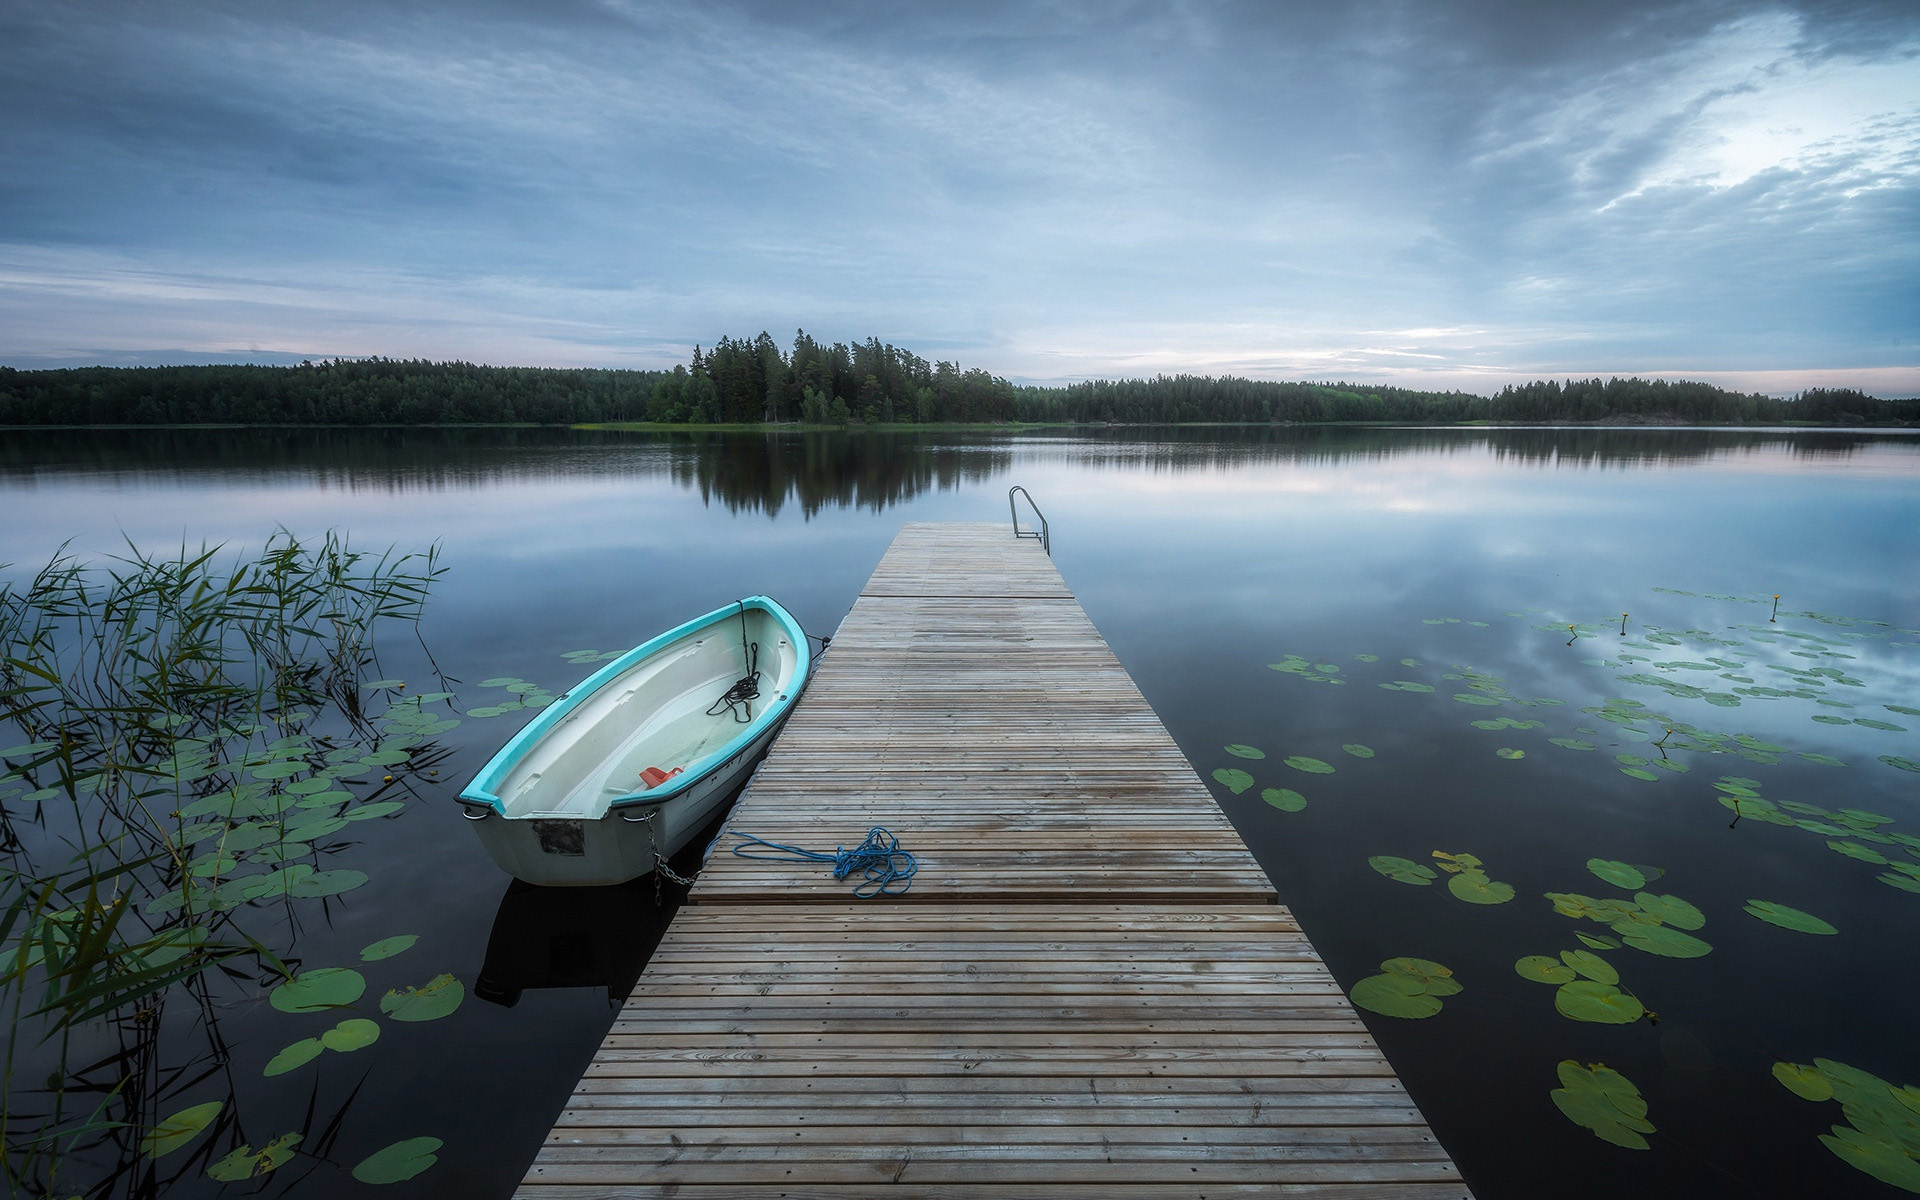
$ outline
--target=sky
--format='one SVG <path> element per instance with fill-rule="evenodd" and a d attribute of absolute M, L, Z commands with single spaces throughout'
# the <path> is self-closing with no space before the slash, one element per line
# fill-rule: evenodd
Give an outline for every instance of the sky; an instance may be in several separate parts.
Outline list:
<path fill-rule="evenodd" d="M 455 0 L 0 0 L 0 364 L 23 368 L 383 356 L 546 366 L 668 367 L 722 336 L 881 341 L 1026 383 L 1187 373 L 1366 382 L 1482 392 L 1541 377 L 1654 374 L 1782 395 L 1818 385 L 1920 396 L 1920 3 L 1542 3 L 1538 0 L 1366 3 L 876 3 Z"/>

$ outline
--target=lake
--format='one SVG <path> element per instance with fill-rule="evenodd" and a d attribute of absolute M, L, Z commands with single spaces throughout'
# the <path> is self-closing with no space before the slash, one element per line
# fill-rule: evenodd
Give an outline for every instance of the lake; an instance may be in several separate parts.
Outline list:
<path fill-rule="evenodd" d="M 1862 1071 L 1894 1085 L 1920 1084 L 1920 960 L 1920 437 L 1845 431 L 1293 427 L 954 434 L 627 434 L 548 429 L 0 432 L 0 561 L 16 583 L 64 547 L 84 558 L 214 544 L 252 552 L 279 528 L 307 540 L 338 529 L 364 550 L 440 548 L 445 568 L 418 627 L 382 643 L 380 673 L 453 693 L 432 770 L 404 772 L 389 792 L 407 803 L 329 842 L 329 862 L 366 872 L 366 886 L 259 917 L 307 968 L 355 964 L 375 994 L 451 975 L 466 993 L 450 1016 L 385 1028 L 377 1043 L 267 1078 L 266 1063 L 332 1022 L 276 1009 L 259 978 L 218 978 L 205 1005 L 170 1004 L 155 1059 L 139 1064 L 145 1121 L 218 1098 L 238 1120 L 148 1167 L 125 1134 L 76 1150 L 61 1195 L 115 1177 L 118 1194 L 214 1195 L 210 1161 L 298 1130 L 301 1150 L 258 1184 L 269 1195 L 507 1196 L 528 1164 L 672 910 L 647 885 L 562 895 L 511 887 L 462 824 L 453 795 L 526 715 L 465 716 L 584 676 L 568 652 L 616 650 L 746 594 L 774 595 L 813 633 L 831 634 L 903 521 L 1007 521 L 1007 488 L 1026 486 L 1050 519 L 1055 564 L 1257 856 L 1345 988 L 1408 956 L 1444 965 L 1460 989 L 1445 996 L 1385 988 L 1385 1005 L 1430 1015 L 1362 1015 L 1481 1199 L 1898 1195 L 1900 1145 L 1919 1153 L 1920 1109 L 1882 1100 Z M 397 1137 L 440 1138 L 437 1162 L 408 1181 L 373 1189 L 347 1171 Z M 1618 1071 L 1646 1106 L 1613 1114 L 1563 1078 L 1562 1062 Z M 37 1111 L 32 1071 L 10 1080 L 10 1110 Z M 389 959 L 363 960 L 363 948 L 405 934 L 418 940 Z"/>

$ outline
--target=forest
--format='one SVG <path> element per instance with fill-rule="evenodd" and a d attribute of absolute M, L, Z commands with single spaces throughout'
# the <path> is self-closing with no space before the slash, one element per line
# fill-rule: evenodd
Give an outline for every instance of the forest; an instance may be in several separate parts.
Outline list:
<path fill-rule="evenodd" d="M 1706 383 L 1626 378 L 1536 381 L 1507 387 L 1493 397 L 1362 384 L 1285 382 L 1184 375 L 1055 386 L 1018 386 L 982 370 L 928 360 L 879 340 L 825 344 L 798 330 L 789 352 L 764 332 L 751 339 L 723 338 L 670 371 L 504 367 L 381 358 L 311 361 L 295 366 L 227 365 L 29 370 L 0 367 L 0 426 L 589 424 L 640 422 L 703 425 L 778 424 L 835 425 L 1064 423 L 1123 424 L 1344 422 L 1567 424 L 1920 424 L 1920 399 L 1882 400 L 1854 390 L 1814 388 L 1788 399 L 1725 390 Z"/>

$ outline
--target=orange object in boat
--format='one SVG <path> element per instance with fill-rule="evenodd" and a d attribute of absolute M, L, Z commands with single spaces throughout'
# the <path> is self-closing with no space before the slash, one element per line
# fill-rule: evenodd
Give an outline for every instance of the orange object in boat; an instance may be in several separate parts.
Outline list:
<path fill-rule="evenodd" d="M 641 770 L 640 777 L 648 790 L 658 787 L 672 777 L 681 773 L 683 768 L 676 767 L 668 771 L 664 771 L 657 767 L 650 767 Z"/>

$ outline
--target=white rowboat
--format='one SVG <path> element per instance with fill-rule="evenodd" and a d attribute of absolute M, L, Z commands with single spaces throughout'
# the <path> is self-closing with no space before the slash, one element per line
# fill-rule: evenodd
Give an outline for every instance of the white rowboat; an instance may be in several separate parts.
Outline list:
<path fill-rule="evenodd" d="M 519 880 L 548 886 L 590 886 L 624 882 L 646 874 L 689 842 L 755 767 L 802 692 L 812 663 L 806 636 L 792 616 L 768 597 L 754 596 L 707 614 L 648 641 L 609 663 L 544 710 L 501 749 L 459 796 L 465 812 L 495 862 Z"/>

